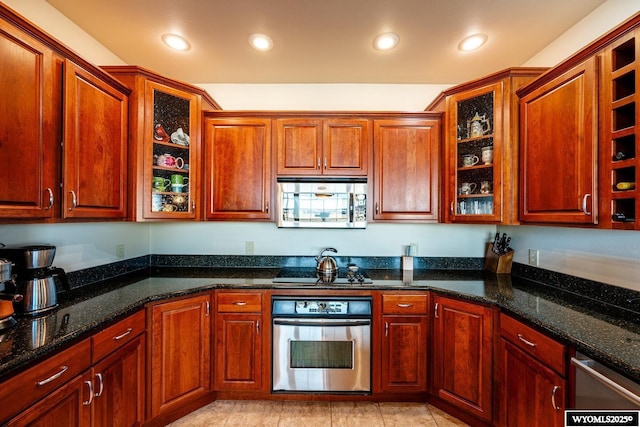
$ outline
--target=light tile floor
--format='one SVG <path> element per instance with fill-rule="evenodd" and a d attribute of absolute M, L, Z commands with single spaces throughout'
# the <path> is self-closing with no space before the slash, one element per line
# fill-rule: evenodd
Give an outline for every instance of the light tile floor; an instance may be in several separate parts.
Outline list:
<path fill-rule="evenodd" d="M 320 426 L 343 427 L 412 427 L 416 426 L 439 427 L 459 427 L 467 425 L 431 405 L 420 403 L 406 403 L 386 402 L 382 403 L 368 402 L 311 401 L 307 402 L 289 401 L 222 401 L 214 402 L 170 424 L 173 427 L 203 427 L 207 426 L 244 427 L 250 426 L 279 427 L 299 427 Z"/>

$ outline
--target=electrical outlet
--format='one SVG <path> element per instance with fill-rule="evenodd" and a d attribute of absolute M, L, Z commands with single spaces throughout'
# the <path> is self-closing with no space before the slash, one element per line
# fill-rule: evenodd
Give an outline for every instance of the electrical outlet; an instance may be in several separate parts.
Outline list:
<path fill-rule="evenodd" d="M 119 244 L 115 246 L 116 257 L 122 259 L 125 257 L 125 245 L 123 244 Z"/>
<path fill-rule="evenodd" d="M 254 253 L 254 242 L 252 241 L 246 241 L 245 244 L 245 254 L 248 255 L 253 255 Z"/>
<path fill-rule="evenodd" d="M 529 252 L 529 263 L 530 265 L 539 266 L 539 250 L 530 249 Z"/>

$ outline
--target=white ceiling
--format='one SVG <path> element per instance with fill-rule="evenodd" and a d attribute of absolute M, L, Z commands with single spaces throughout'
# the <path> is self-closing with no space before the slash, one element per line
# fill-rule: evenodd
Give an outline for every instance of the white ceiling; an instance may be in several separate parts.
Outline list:
<path fill-rule="evenodd" d="M 453 84 L 473 79 L 507 67 L 521 65 L 606 0 L 126 0 L 46 0 L 128 64 L 137 65 L 192 83 L 328 83 Z M 400 35 L 400 45 L 391 52 L 378 52 L 371 46 L 374 36 L 387 30 Z M 456 49 L 461 38 L 475 32 L 489 35 L 488 43 L 480 51 L 463 53 Z M 174 52 L 161 43 L 160 36 L 168 32 L 179 33 L 190 40 L 193 49 L 185 53 Z M 257 52 L 248 45 L 249 35 L 257 32 L 271 35 L 275 47 L 269 52 Z"/>

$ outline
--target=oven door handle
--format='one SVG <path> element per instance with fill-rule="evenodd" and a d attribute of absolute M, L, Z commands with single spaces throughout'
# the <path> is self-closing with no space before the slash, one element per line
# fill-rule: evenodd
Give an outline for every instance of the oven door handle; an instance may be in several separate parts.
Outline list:
<path fill-rule="evenodd" d="M 367 326 L 371 325 L 371 320 L 346 320 L 338 322 L 315 322 L 312 320 L 306 320 L 300 321 L 290 320 L 274 319 L 273 321 L 274 325 L 297 326 L 316 326 L 329 327 L 362 326 Z"/>

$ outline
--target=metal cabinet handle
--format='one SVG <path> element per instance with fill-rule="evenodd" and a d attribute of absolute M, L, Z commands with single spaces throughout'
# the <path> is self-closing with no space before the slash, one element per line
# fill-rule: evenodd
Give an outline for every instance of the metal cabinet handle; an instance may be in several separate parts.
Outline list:
<path fill-rule="evenodd" d="M 95 397 L 100 397 L 102 394 L 104 390 L 104 386 L 103 377 L 101 373 L 96 374 L 96 376 L 99 382 L 99 390 L 96 394 L 95 392 Z"/>
<path fill-rule="evenodd" d="M 592 213 L 588 211 L 587 206 L 587 200 L 591 195 L 592 194 L 588 193 L 584 195 L 582 203 L 582 209 L 584 214 L 586 215 L 590 215 Z"/>
<path fill-rule="evenodd" d="M 123 338 L 132 333 L 133 329 L 132 328 L 128 328 L 126 331 L 119 335 L 114 337 L 113 339 L 116 341 L 123 339 Z"/>
<path fill-rule="evenodd" d="M 64 365 L 65 366 L 61 366 L 60 371 L 56 373 L 44 380 L 38 382 L 35 384 L 39 387 L 43 386 L 61 377 L 69 368 L 68 366 Z"/>
<path fill-rule="evenodd" d="M 70 193 L 72 196 L 72 205 L 69 209 L 69 211 L 70 211 L 74 210 L 77 206 L 77 197 L 74 191 L 72 190 L 71 189 Z"/>
<path fill-rule="evenodd" d="M 265 213 L 269 213 L 269 202 L 267 201 L 265 205 Z"/>
<path fill-rule="evenodd" d="M 206 310 L 205 314 L 207 318 L 210 314 L 210 302 L 208 301 L 206 301 Z"/>
<path fill-rule="evenodd" d="M 325 155 L 324 160 L 324 168 L 326 171 L 327 167 L 327 159 Z"/>
<path fill-rule="evenodd" d="M 388 337 L 389 325 L 389 323 L 387 322 L 385 322 L 385 337 Z"/>
<path fill-rule="evenodd" d="M 558 406 L 556 404 L 555 398 L 557 393 L 560 388 L 559 386 L 554 386 L 552 392 L 552 405 L 554 410 L 558 410 L 562 409 Z"/>
<path fill-rule="evenodd" d="M 92 402 L 94 397 L 93 385 L 91 381 L 88 380 L 84 383 L 88 386 L 89 390 L 89 398 L 87 401 L 83 401 L 82 403 L 84 406 L 88 406 L 91 405 Z"/>
<path fill-rule="evenodd" d="M 439 303 L 435 303 L 435 317 L 436 319 L 439 318 L 438 311 L 439 307 Z"/>
<path fill-rule="evenodd" d="M 233 305 L 240 306 L 246 306 L 247 304 L 247 302 L 241 301 L 236 301 L 238 302 L 233 302 Z"/>
<path fill-rule="evenodd" d="M 192 211 L 195 212 L 196 210 L 196 202 L 194 201 L 192 201 Z"/>
<path fill-rule="evenodd" d="M 260 329 L 260 321 L 258 321 L 260 320 L 256 321 L 256 333 L 258 333 L 259 335 Z"/>
<path fill-rule="evenodd" d="M 376 202 L 375 207 L 375 213 L 378 214 L 379 214 L 379 204 L 380 203 Z"/>
<path fill-rule="evenodd" d="M 321 160 L 319 156 L 317 159 L 317 168 L 320 169 L 321 167 Z"/>
<path fill-rule="evenodd" d="M 451 202 L 450 205 L 450 212 L 453 216 L 454 214 L 454 202 Z"/>
<path fill-rule="evenodd" d="M 46 190 L 49 194 L 49 205 L 44 209 L 47 210 L 48 210 L 52 208 L 54 204 L 54 196 L 53 192 L 51 188 L 46 188 Z"/>
<path fill-rule="evenodd" d="M 413 304 L 411 303 L 397 303 L 397 306 L 403 308 L 408 308 L 413 306 Z"/>
<path fill-rule="evenodd" d="M 537 345 L 537 344 L 526 339 L 520 334 L 517 334 L 518 339 L 522 342 L 531 347 L 536 347 Z"/>

